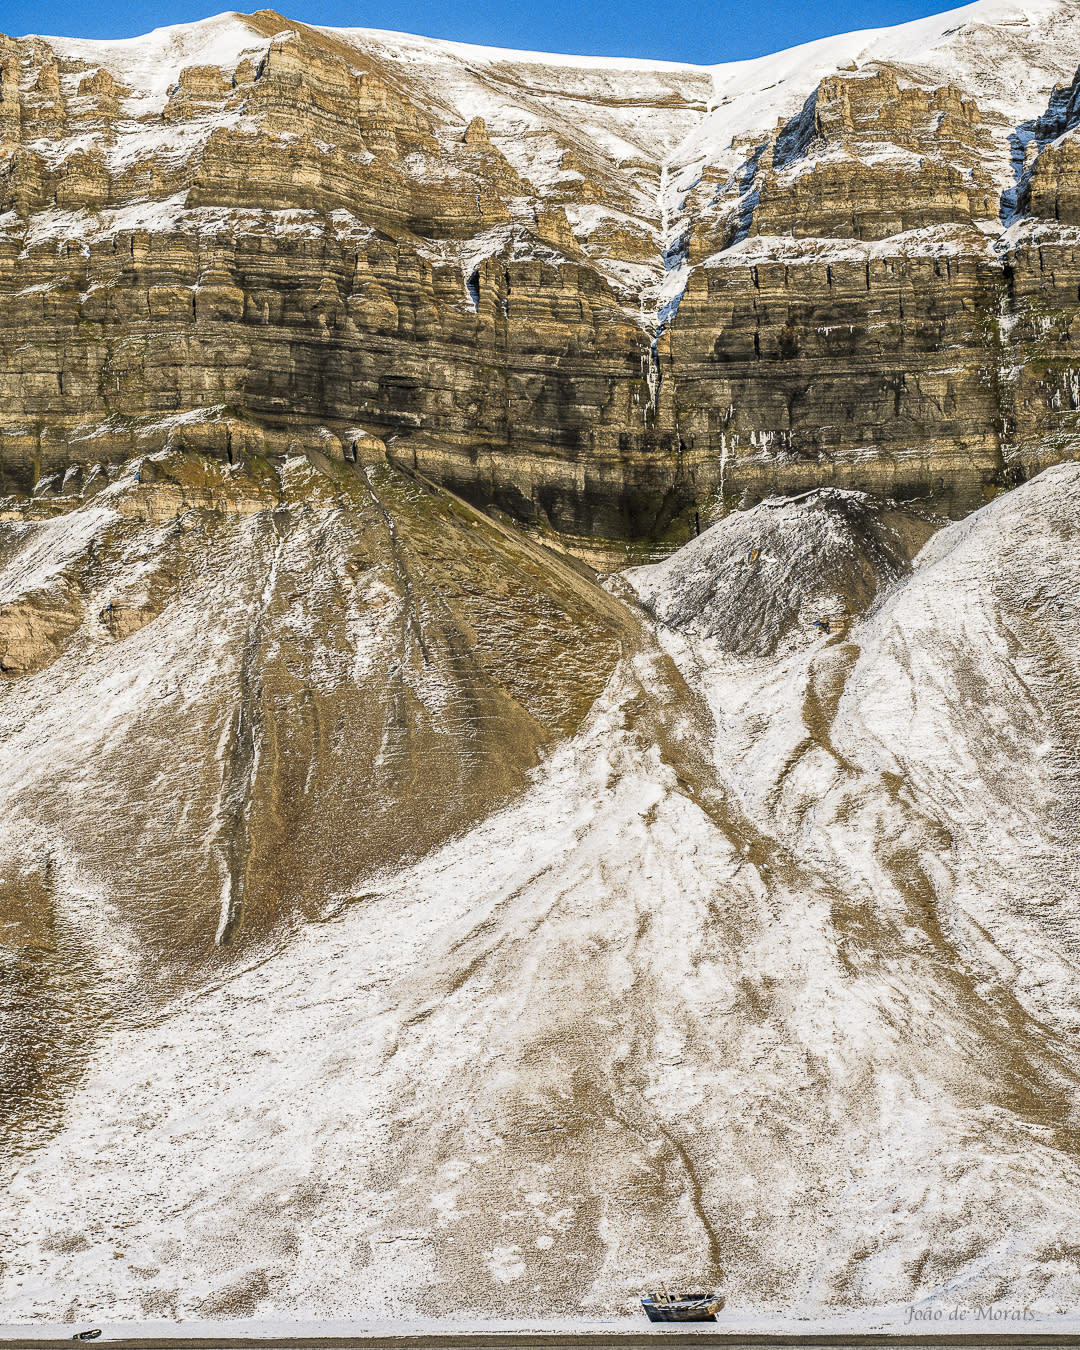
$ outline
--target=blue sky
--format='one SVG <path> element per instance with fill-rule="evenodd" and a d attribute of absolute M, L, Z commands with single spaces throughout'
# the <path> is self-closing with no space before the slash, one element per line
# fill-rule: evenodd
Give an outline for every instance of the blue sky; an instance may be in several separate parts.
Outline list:
<path fill-rule="evenodd" d="M 291 18 L 317 24 L 387 28 L 492 45 L 585 54 L 646 57 L 708 63 L 759 55 L 828 34 L 897 23 L 955 7 L 946 0 L 921 4 L 914 0 L 809 0 L 786 4 L 779 0 L 606 0 L 408 0 L 300 0 L 282 4 L 277 6 Z M 69 0 L 0 0 L 0 32 L 18 36 L 29 32 L 103 38 L 131 36 L 155 27 L 205 17 L 227 7 L 227 0 L 161 0 L 93 0 L 73 7 Z"/>

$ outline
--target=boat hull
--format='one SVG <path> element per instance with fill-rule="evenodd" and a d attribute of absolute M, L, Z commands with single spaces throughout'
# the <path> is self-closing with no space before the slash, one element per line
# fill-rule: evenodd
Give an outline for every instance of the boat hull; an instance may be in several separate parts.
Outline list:
<path fill-rule="evenodd" d="M 723 1306 L 724 1300 L 720 1298 L 712 1299 L 674 1300 L 658 1303 L 650 1298 L 644 1298 L 640 1301 L 649 1321 L 656 1323 L 715 1322 L 717 1313 Z"/>

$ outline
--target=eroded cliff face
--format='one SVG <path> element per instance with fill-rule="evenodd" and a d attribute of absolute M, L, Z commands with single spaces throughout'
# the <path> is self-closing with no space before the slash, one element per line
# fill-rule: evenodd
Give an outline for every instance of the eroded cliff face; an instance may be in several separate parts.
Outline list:
<path fill-rule="evenodd" d="M 821 43 L 789 56 L 712 68 L 511 54 L 354 30 L 316 30 L 269 12 L 229 16 L 123 43 L 0 39 L 0 472 L 5 492 L 28 494 L 41 480 L 163 448 L 176 416 L 228 421 L 273 458 L 333 436 L 346 447 L 363 430 L 387 439 L 392 456 L 461 493 L 587 546 L 601 540 L 678 540 L 734 505 L 830 483 L 919 498 L 961 515 L 1034 467 L 1075 453 L 1078 299 L 1072 147 L 1080 40 L 1071 4 L 1057 1 L 976 22 L 933 21 Z"/>

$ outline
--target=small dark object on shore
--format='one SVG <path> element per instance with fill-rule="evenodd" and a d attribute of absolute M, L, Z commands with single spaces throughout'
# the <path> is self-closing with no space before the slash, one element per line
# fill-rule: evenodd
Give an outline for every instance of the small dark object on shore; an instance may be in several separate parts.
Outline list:
<path fill-rule="evenodd" d="M 711 1322 L 716 1320 L 716 1314 L 723 1308 L 725 1301 L 723 1295 L 710 1296 L 703 1293 L 672 1295 L 653 1294 L 641 1298 L 641 1304 L 650 1322 Z"/>
<path fill-rule="evenodd" d="M 77 1341 L 90 1341 L 98 1338 L 102 1334 L 100 1329 L 91 1329 L 76 1333 L 70 1339 Z"/>

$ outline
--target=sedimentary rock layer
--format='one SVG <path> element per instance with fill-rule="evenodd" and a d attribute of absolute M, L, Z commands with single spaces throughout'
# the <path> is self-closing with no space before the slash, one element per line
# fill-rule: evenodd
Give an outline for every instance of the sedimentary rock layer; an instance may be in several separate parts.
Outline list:
<path fill-rule="evenodd" d="M 222 425 L 274 456 L 333 437 L 346 448 L 364 430 L 388 440 L 391 455 L 478 501 L 577 537 L 677 539 L 730 506 L 829 482 L 916 497 L 959 515 L 1036 465 L 1074 453 L 1080 285 L 1075 253 L 1077 85 L 1061 78 L 1080 56 L 1072 5 L 1050 0 L 1021 18 L 952 25 L 941 19 L 815 45 L 796 58 L 709 68 L 502 53 L 355 30 L 316 30 L 268 11 L 213 20 L 122 44 L 0 38 L 0 491 L 50 491 L 58 475 L 177 443 L 179 418 Z"/>

